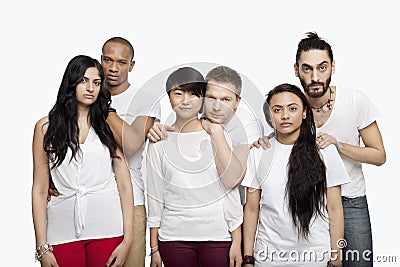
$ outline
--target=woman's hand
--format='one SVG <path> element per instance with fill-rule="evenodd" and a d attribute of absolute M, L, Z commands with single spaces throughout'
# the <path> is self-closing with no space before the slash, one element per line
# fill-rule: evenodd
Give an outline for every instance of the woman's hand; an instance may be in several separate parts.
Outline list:
<path fill-rule="evenodd" d="M 40 263 L 41 263 L 41 267 L 59 267 L 59 266 L 55 258 L 54 254 L 50 251 L 47 252 L 47 253 L 42 256 Z"/>
<path fill-rule="evenodd" d="M 159 252 L 160 251 L 158 251 L 154 252 L 151 256 L 151 262 L 150 267 L 162 267 L 162 263 L 161 256 Z"/>
<path fill-rule="evenodd" d="M 240 243 L 238 242 L 232 242 L 232 244 L 229 253 L 230 264 L 229 267 L 241 267 L 242 263 L 242 257 Z"/>
<path fill-rule="evenodd" d="M 124 263 L 126 258 L 131 244 L 127 244 L 126 242 L 122 241 L 114 250 L 108 260 L 106 264 L 106 267 L 119 267 L 123 266 Z"/>

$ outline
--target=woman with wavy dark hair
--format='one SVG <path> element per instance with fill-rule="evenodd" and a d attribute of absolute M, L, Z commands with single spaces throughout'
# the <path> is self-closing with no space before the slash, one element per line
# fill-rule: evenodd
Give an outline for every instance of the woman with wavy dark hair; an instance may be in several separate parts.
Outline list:
<path fill-rule="evenodd" d="M 115 142 L 112 131 L 106 122 L 111 102 L 110 94 L 106 87 L 103 69 L 97 60 L 84 55 L 80 55 L 71 59 L 64 73 L 55 104 L 47 116 L 39 120 L 35 126 L 33 141 L 33 158 L 34 162 L 32 196 L 32 207 L 36 241 L 36 260 L 40 261 L 42 266 L 122 266 L 132 242 L 133 204 L 132 186 L 129 171 L 123 155 Z M 59 192 L 59 196 L 53 196 L 48 203 L 47 199 L 50 176 Z"/>
<path fill-rule="evenodd" d="M 260 266 L 284 266 L 288 265 L 305 266 L 325 266 L 332 256 L 331 264 L 340 265 L 340 242 L 343 237 L 343 210 L 341 202 L 341 184 L 351 181 L 335 146 L 329 146 L 322 150 L 318 150 L 316 143 L 316 132 L 312 111 L 303 93 L 297 86 L 289 84 L 281 84 L 269 92 L 263 108 L 267 122 L 275 129 L 275 137 L 270 140 L 271 148 L 267 150 L 257 149 L 251 149 L 246 177 L 242 184 L 248 187 L 244 219 L 244 260 L 245 266 L 253 265 Z M 257 223 L 258 231 L 256 237 Z"/>

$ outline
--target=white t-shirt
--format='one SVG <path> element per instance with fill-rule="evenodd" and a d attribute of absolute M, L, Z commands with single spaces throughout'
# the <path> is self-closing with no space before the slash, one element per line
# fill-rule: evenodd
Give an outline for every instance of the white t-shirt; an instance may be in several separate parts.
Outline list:
<path fill-rule="evenodd" d="M 231 190 L 226 190 L 220 179 L 215 165 L 211 139 L 208 133 L 204 130 L 190 133 L 180 133 L 170 132 L 168 139 L 153 143 L 149 143 L 146 162 L 148 203 L 148 225 L 152 228 L 159 227 L 159 241 L 231 241 L 231 232 L 237 228 L 242 222 L 243 212 L 237 187 Z"/>
<path fill-rule="evenodd" d="M 123 235 L 123 223 L 120 199 L 111 159 L 108 148 L 102 144 L 94 129 L 90 128 L 89 132 L 84 144 L 80 144 L 81 152 L 76 153 L 76 158 L 71 159 L 72 151 L 68 148 L 66 156 L 61 165 L 51 170 L 52 179 L 60 195 L 57 197 L 53 196 L 48 203 L 47 212 L 47 242 L 53 245 L 82 240 L 114 237 Z"/>
<path fill-rule="evenodd" d="M 287 179 L 287 166 L 293 145 L 285 145 L 280 143 L 274 138 L 270 139 L 271 144 L 271 148 L 266 150 L 254 148 L 251 151 L 248 160 L 248 167 L 246 176 L 242 183 L 243 186 L 261 189 L 262 191 L 260 202 L 259 224 L 254 251 L 254 255 L 257 261 L 256 266 L 282 266 L 295 264 L 295 266 L 325 266 L 329 258 L 330 242 L 328 216 L 327 212 L 324 213 L 327 218 L 322 218 L 318 216 L 312 220 L 310 227 L 310 234 L 307 240 L 298 236 L 298 232 L 293 223 L 292 218 L 287 206 L 285 195 L 285 191 Z M 346 171 L 342 161 L 334 145 L 331 145 L 320 151 L 321 157 L 325 163 L 326 171 L 327 187 L 331 187 L 347 183 L 351 180 Z M 311 262 L 303 263 L 299 262 L 307 252 L 313 253 L 317 258 Z"/>
<path fill-rule="evenodd" d="M 362 92 L 355 90 L 338 87 L 336 89 L 336 95 L 335 104 L 327 121 L 322 127 L 317 128 L 317 132 L 324 132 L 333 136 L 340 142 L 356 146 L 360 146 L 360 138 L 359 131 L 377 120 L 379 113 L 373 104 Z M 366 194 L 366 189 L 365 180 L 362 168 L 362 163 L 353 160 L 345 156 L 341 156 L 347 171 L 352 180 L 350 183 L 342 186 L 342 195 L 351 198 L 363 196 Z"/>
<path fill-rule="evenodd" d="M 239 145 L 246 144 L 250 144 L 259 139 L 263 132 L 263 126 L 256 116 L 248 111 L 244 109 L 239 107 L 229 122 L 225 125 L 225 129 L 228 133 L 228 137 L 231 141 L 232 147 L 235 148 Z"/>
<path fill-rule="evenodd" d="M 150 92 L 146 92 L 145 90 L 138 90 L 132 86 L 120 94 L 112 96 L 112 101 L 111 106 L 116 109 L 118 115 L 126 122 L 130 125 L 139 116 L 148 116 L 159 120 L 161 113 L 161 108 L 158 100 L 156 96 Z M 135 154 L 127 158 L 129 165 L 131 174 L 134 196 L 134 205 L 136 206 L 145 204 L 144 185 L 141 168 L 142 166 L 143 152 L 145 148 L 145 143 L 144 143 Z"/>

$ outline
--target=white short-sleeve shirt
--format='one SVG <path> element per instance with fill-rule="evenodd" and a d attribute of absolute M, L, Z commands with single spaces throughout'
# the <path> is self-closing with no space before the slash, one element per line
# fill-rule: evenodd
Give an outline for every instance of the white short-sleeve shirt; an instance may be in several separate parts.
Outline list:
<path fill-rule="evenodd" d="M 293 146 L 281 144 L 274 138 L 270 139 L 271 144 L 271 148 L 266 150 L 253 148 L 249 154 L 247 174 L 242 183 L 243 186 L 261 189 L 262 191 L 260 202 L 259 224 L 254 251 L 258 266 L 282 266 L 286 264 L 300 266 L 325 266 L 328 259 L 318 262 L 304 263 L 304 265 L 298 261 L 290 262 L 297 254 L 301 255 L 304 251 L 314 251 L 318 257 L 328 257 L 327 253 L 324 254 L 323 251 L 329 251 L 330 247 L 329 225 L 327 220 L 328 216 L 325 210 L 325 218 L 317 217 L 313 219 L 310 229 L 310 234 L 307 240 L 298 236 L 297 230 L 292 221 L 292 218 L 287 206 L 285 195 L 285 191 L 287 179 L 287 165 L 291 151 Z M 319 151 L 326 167 L 327 188 L 348 183 L 351 180 L 346 171 L 342 161 L 334 145 L 331 145 L 326 148 Z M 286 252 L 286 255 L 279 254 L 280 250 Z"/>
<path fill-rule="evenodd" d="M 112 96 L 112 101 L 111 106 L 116 109 L 117 113 L 123 120 L 129 124 L 132 124 L 137 117 L 142 116 L 147 116 L 155 118 L 156 121 L 160 119 L 161 113 L 161 108 L 158 100 L 156 96 L 150 92 L 138 89 L 131 86 L 126 90 L 120 94 Z M 134 194 L 134 205 L 144 205 L 145 203 L 144 183 L 142 175 L 142 166 L 143 154 L 145 147 L 145 142 L 138 150 L 136 153 L 127 158 L 129 164 Z"/>
<path fill-rule="evenodd" d="M 380 114 L 376 108 L 366 95 L 359 91 L 340 87 L 337 86 L 335 104 L 327 121 L 322 127 L 317 128 L 317 132 L 325 132 L 335 137 L 337 141 L 356 146 L 360 146 L 360 139 L 359 130 L 360 130 L 368 126 L 377 120 Z M 341 156 L 347 171 L 352 180 L 351 182 L 342 186 L 342 195 L 351 198 L 363 196 L 366 194 L 366 185 L 361 163 L 351 159 L 345 156 Z"/>

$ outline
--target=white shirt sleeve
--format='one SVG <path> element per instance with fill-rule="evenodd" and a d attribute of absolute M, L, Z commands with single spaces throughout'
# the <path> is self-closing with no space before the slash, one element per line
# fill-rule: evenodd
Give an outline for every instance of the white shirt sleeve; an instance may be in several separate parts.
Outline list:
<path fill-rule="evenodd" d="M 260 177 L 258 177 L 258 173 L 257 170 L 258 170 L 263 148 L 252 148 L 250 151 L 248 158 L 247 164 L 247 168 L 246 173 L 242 181 L 241 185 L 247 187 L 259 189 L 261 188 L 261 184 Z"/>
<path fill-rule="evenodd" d="M 351 179 L 348 174 L 345 167 L 343 162 L 337 150 L 335 145 L 332 144 L 325 148 L 326 149 L 321 149 L 320 152 L 322 158 L 326 167 L 326 173 L 327 187 L 331 187 L 339 185 L 345 184 L 351 181 Z"/>
<path fill-rule="evenodd" d="M 157 144 L 149 143 L 148 147 L 146 163 L 147 181 L 147 188 L 148 210 L 148 227 L 153 228 L 160 227 L 161 219 L 163 212 L 165 203 L 164 196 L 165 183 L 164 176 L 162 170 L 162 160 L 160 155 L 157 149 Z"/>
<path fill-rule="evenodd" d="M 358 123 L 357 127 L 359 131 L 360 130 L 368 126 L 372 123 L 377 120 L 377 119 L 380 115 L 378 111 L 375 106 L 366 95 L 359 91 L 355 91 L 356 102 L 359 108 L 358 109 L 357 119 Z"/>
<path fill-rule="evenodd" d="M 223 200 L 224 216 L 230 232 L 232 232 L 237 228 L 243 223 L 243 208 L 241 204 L 239 189 L 240 188 L 236 187 L 232 189 L 230 189 L 227 193 L 226 191 Z"/>

